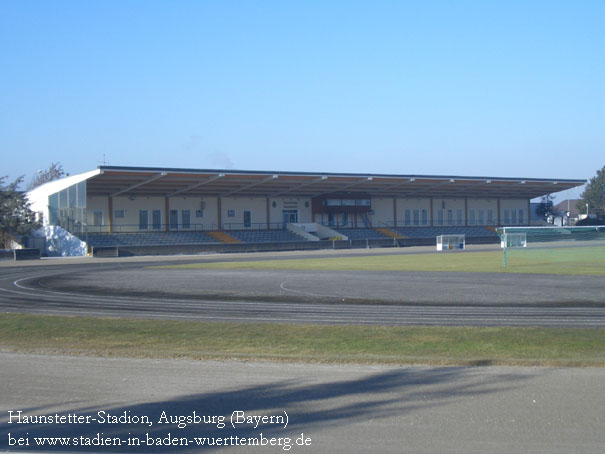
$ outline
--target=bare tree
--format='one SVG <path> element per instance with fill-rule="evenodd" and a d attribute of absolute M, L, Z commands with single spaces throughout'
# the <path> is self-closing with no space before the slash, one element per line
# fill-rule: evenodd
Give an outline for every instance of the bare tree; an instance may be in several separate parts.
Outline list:
<path fill-rule="evenodd" d="M 34 176 L 27 189 L 29 191 L 30 191 L 37 187 L 49 182 L 62 178 L 66 175 L 60 163 L 52 163 L 48 169 L 42 171 L 38 171 Z"/>

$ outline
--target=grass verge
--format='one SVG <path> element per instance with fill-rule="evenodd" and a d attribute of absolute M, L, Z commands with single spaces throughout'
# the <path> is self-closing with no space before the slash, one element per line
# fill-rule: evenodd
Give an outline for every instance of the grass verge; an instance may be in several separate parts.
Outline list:
<path fill-rule="evenodd" d="M 0 314 L 0 349 L 7 351 L 114 357 L 176 358 L 189 359 L 251 359 L 276 361 L 448 365 L 515 365 L 538 366 L 605 366 L 605 329 L 491 328 L 455 327 L 390 327 L 220 323 L 47 316 L 12 314 Z"/>
<path fill-rule="evenodd" d="M 605 247 L 578 247 L 576 248 L 545 248 L 521 250 L 509 250 L 506 269 L 502 267 L 502 252 L 498 251 L 465 252 L 459 253 L 440 253 L 385 255 L 354 257 L 344 257 L 312 259 L 287 259 L 256 261 L 199 263 L 162 266 L 158 268 L 183 269 L 243 269 L 266 270 L 339 270 L 374 271 L 423 271 L 521 273 L 569 275 L 592 275 L 605 276 Z"/>

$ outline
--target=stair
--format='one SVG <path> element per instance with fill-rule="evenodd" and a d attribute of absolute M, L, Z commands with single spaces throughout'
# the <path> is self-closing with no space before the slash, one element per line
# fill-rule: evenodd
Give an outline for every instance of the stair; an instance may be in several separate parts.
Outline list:
<path fill-rule="evenodd" d="M 223 231 L 210 231 L 206 233 L 209 235 L 209 236 L 222 243 L 231 244 L 241 243 L 241 241 L 237 239 Z"/>
<path fill-rule="evenodd" d="M 385 236 L 396 239 L 400 239 L 404 238 L 403 236 L 392 230 L 388 228 L 376 228 L 375 230 Z"/>

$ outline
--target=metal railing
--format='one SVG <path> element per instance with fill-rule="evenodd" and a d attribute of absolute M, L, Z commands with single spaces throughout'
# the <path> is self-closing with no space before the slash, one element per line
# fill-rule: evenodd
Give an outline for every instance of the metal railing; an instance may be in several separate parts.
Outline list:
<path fill-rule="evenodd" d="M 286 230 L 287 224 L 282 222 L 278 223 L 241 223 L 229 222 L 227 223 L 222 223 L 220 229 L 218 224 L 214 223 L 201 224 L 201 223 L 180 224 L 171 223 L 167 224 L 163 223 L 159 224 L 149 224 L 145 227 L 138 224 L 113 224 L 111 227 L 107 224 L 93 225 L 95 224 L 83 225 L 75 233 L 93 234 L 98 233 L 150 233 L 159 232 L 197 232 L 223 230 L 249 230 L 253 231 L 258 230 Z"/>

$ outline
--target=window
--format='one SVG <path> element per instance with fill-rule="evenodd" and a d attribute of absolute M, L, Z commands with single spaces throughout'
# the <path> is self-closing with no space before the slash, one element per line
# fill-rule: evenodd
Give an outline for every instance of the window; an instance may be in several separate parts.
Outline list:
<path fill-rule="evenodd" d="M 457 225 L 462 225 L 463 223 L 463 210 L 460 208 L 458 208 L 457 211 Z"/>
<path fill-rule="evenodd" d="M 518 216 L 518 223 L 520 224 L 524 224 L 524 211 L 523 209 L 519 209 Z"/>
<path fill-rule="evenodd" d="M 510 224 L 510 211 L 509 209 L 505 209 L 504 212 L 504 223 L 506 224 Z"/>
<path fill-rule="evenodd" d="M 236 210 L 230 209 L 228 210 L 227 211 L 227 217 L 234 217 L 236 216 L 235 211 Z"/>
<path fill-rule="evenodd" d="M 251 227 L 251 211 L 244 211 L 243 213 L 244 223 L 244 227 L 247 228 Z"/>
<path fill-rule="evenodd" d="M 122 209 L 118 210 L 115 210 L 114 213 L 114 217 L 117 219 L 121 219 L 125 217 L 125 211 Z"/>
<path fill-rule="evenodd" d="M 77 202 L 76 193 L 77 195 L 76 188 L 77 190 L 76 185 L 73 185 L 68 188 L 68 193 L 69 207 L 71 208 L 75 208 Z"/>
<path fill-rule="evenodd" d="M 370 199 L 326 199 L 321 203 L 325 206 L 371 206 L 371 202 Z"/>
<path fill-rule="evenodd" d="M 483 209 L 479 209 L 478 212 L 478 219 L 477 224 L 480 225 L 484 225 L 484 211 Z"/>
<path fill-rule="evenodd" d="M 487 211 L 488 223 L 489 225 L 493 225 L 495 224 L 493 214 L 493 209 L 488 209 Z"/>
<path fill-rule="evenodd" d="M 511 224 L 517 224 L 517 211 L 513 209 L 512 211 L 511 209 L 512 218 L 511 222 L 513 223 Z"/>
<path fill-rule="evenodd" d="M 453 217 L 453 211 L 452 209 L 448 209 L 447 215 L 448 217 L 448 225 L 452 225 L 454 224 Z"/>
<path fill-rule="evenodd" d="M 418 209 L 414 209 L 413 212 L 413 225 L 418 226 L 419 224 L 419 211 Z"/>
<path fill-rule="evenodd" d="M 411 224 L 411 220 L 410 215 L 411 214 L 409 209 L 406 209 L 404 213 L 404 222 L 406 226 L 409 226 Z"/>
<path fill-rule="evenodd" d="M 428 225 L 428 213 L 427 209 L 422 209 L 422 225 Z"/>
<path fill-rule="evenodd" d="M 77 206 L 81 208 L 86 208 L 86 181 L 77 184 Z"/>
<path fill-rule="evenodd" d="M 198 209 L 200 210 L 196 210 L 195 215 L 198 218 L 204 217 L 205 211 L 204 209 Z"/>
<path fill-rule="evenodd" d="M 476 220 L 475 213 L 475 209 L 470 209 L 469 212 L 469 225 L 475 225 Z"/>
<path fill-rule="evenodd" d="M 146 210 L 139 210 L 139 229 L 142 230 L 147 230 L 148 228 L 148 211 Z"/>
<path fill-rule="evenodd" d="M 54 225 L 58 224 L 59 220 L 59 193 L 55 193 L 49 196 L 49 224 Z"/>
<path fill-rule="evenodd" d="M 65 190 L 62 190 L 59 194 L 59 209 L 68 208 L 68 192 L 65 188 Z"/>
<path fill-rule="evenodd" d="M 152 228 L 155 230 L 160 230 L 162 222 L 161 217 L 161 210 L 153 210 L 152 213 Z"/>
<path fill-rule="evenodd" d="M 437 221 L 438 225 L 443 225 L 444 221 L 444 211 L 443 209 L 439 209 L 438 212 L 438 217 Z"/>

